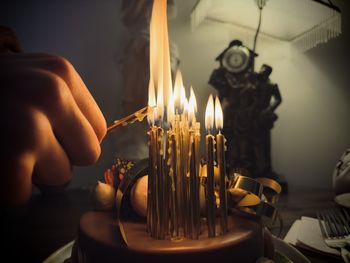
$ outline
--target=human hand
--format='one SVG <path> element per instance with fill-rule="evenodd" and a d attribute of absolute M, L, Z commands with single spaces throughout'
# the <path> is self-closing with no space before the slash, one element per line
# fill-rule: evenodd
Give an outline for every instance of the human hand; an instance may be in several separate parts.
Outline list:
<path fill-rule="evenodd" d="M 74 67 L 65 58 L 46 54 L 32 54 L 5 52 L 0 55 L 0 116 L 1 140 L 0 155 L 0 200 L 1 206 L 11 206 L 23 204 L 31 197 L 32 180 L 35 184 L 51 186 L 62 186 L 71 180 L 72 172 L 71 165 L 88 165 L 94 163 L 100 155 L 100 143 L 106 132 L 106 122 L 98 106 Z"/>

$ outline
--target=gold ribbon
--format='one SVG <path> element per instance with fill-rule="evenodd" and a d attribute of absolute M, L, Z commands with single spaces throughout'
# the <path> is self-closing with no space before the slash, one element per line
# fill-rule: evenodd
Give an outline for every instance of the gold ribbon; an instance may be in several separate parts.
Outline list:
<path fill-rule="evenodd" d="M 262 184 L 264 188 L 263 189 L 264 196 L 266 197 L 268 202 L 272 204 L 276 204 L 278 202 L 279 196 L 282 190 L 281 186 L 278 182 L 274 180 L 269 178 L 264 178 L 263 177 L 255 179 Z"/>
<path fill-rule="evenodd" d="M 228 188 L 228 193 L 229 193 L 233 204 L 230 208 L 236 208 L 241 211 L 256 215 L 262 217 L 266 217 L 272 219 L 274 219 L 276 215 L 276 210 L 275 205 L 277 202 L 282 189 L 279 183 L 273 179 L 262 177 L 253 179 L 235 172 L 233 175 L 229 177 Z M 206 163 L 201 168 L 201 181 L 203 185 L 205 185 L 206 177 Z M 219 175 L 217 167 L 215 165 L 214 170 L 215 183 L 218 183 Z"/>
<path fill-rule="evenodd" d="M 263 189 L 262 185 L 257 181 L 249 177 L 239 175 L 234 177 L 234 180 L 231 187 L 229 188 L 229 192 L 233 192 L 238 189 L 245 194 L 241 200 L 235 206 L 242 207 L 258 205 L 260 202 Z"/>
<path fill-rule="evenodd" d="M 126 246 L 128 244 L 124 228 L 123 226 L 122 217 L 121 211 L 122 211 L 125 198 L 130 192 L 131 189 L 137 180 L 148 173 L 148 159 L 143 159 L 135 164 L 130 170 L 127 174 L 125 174 L 123 179 L 119 185 L 117 189 L 116 199 L 117 211 L 117 220 L 118 230 L 121 236 L 124 241 Z"/>
<path fill-rule="evenodd" d="M 244 176 L 235 174 L 230 183 L 228 191 L 233 197 L 241 196 L 241 199 L 235 203 L 235 207 L 241 211 L 256 215 L 262 217 L 264 216 L 273 219 L 275 218 L 277 209 L 276 209 L 275 205 L 277 202 L 282 189 L 279 183 L 272 179 L 268 178 L 258 178 L 254 179 L 249 177 Z"/>

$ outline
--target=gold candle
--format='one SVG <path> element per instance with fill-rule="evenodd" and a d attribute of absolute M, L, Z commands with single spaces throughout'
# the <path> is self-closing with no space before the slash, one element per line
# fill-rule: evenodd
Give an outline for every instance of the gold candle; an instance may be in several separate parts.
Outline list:
<path fill-rule="evenodd" d="M 174 135 L 176 143 L 174 148 L 176 157 L 175 156 L 176 161 L 175 166 L 175 184 L 176 198 L 176 202 L 178 214 L 178 224 L 179 232 L 183 227 L 184 219 L 183 210 L 184 210 L 182 198 L 183 197 L 182 190 L 182 173 L 181 164 L 182 160 L 181 155 L 181 138 L 180 119 L 180 115 L 176 113 L 174 122 L 175 126 L 175 133 Z"/>
<path fill-rule="evenodd" d="M 215 125 L 219 132 L 216 136 L 217 150 L 216 152 L 220 178 L 219 183 L 220 210 L 220 227 L 222 235 L 226 233 L 228 228 L 227 223 L 228 212 L 227 203 L 226 175 L 225 149 L 225 142 L 226 140 L 223 134 L 221 134 L 221 130 L 223 127 L 223 115 L 221 106 L 220 101 L 218 97 L 216 97 L 215 102 Z"/>
<path fill-rule="evenodd" d="M 195 112 L 196 110 L 196 102 L 194 93 L 191 87 L 191 93 L 189 101 L 189 105 L 188 116 L 190 129 L 189 130 L 189 171 L 190 175 L 189 182 L 189 199 L 190 207 L 189 211 L 190 215 L 190 233 L 189 237 L 193 239 L 199 239 L 200 228 L 198 227 L 200 223 L 200 212 L 199 189 L 199 150 L 200 152 L 199 145 L 199 123 L 196 122 Z"/>
<path fill-rule="evenodd" d="M 190 203 L 189 190 L 190 186 L 189 177 L 189 137 L 188 114 L 188 102 L 185 93 L 184 87 L 182 87 L 182 94 L 184 105 L 184 109 L 181 115 L 181 155 L 182 159 L 181 164 L 182 173 L 181 171 L 182 183 L 182 193 L 183 211 L 182 211 L 184 218 L 183 229 L 184 227 L 184 235 L 189 238 L 190 228 L 190 220 L 191 222 L 190 213 Z"/>
<path fill-rule="evenodd" d="M 166 234 L 166 215 L 168 211 L 167 197 L 168 193 L 165 189 L 167 182 L 164 171 L 164 130 L 160 127 L 162 122 L 164 113 L 163 94 L 162 86 L 158 82 L 157 101 L 155 99 L 155 87 L 152 78 L 150 78 L 149 89 L 149 105 L 152 109 L 148 115 L 148 121 L 151 126 L 149 133 L 150 138 L 149 153 L 149 173 L 148 184 L 147 217 L 148 229 L 151 236 L 160 239 L 164 239 Z"/>
<path fill-rule="evenodd" d="M 200 235 L 200 225 L 201 221 L 200 208 L 200 199 L 199 195 L 200 187 L 200 156 L 201 152 L 200 147 L 200 123 L 196 121 L 195 115 L 194 113 L 193 127 L 194 125 L 195 149 L 195 164 L 197 174 L 196 177 L 195 192 L 195 196 L 196 202 L 194 219 L 196 228 L 196 234 Z M 190 103 L 194 105 L 194 112 L 197 113 L 197 105 L 195 95 L 193 90 L 191 86 L 190 97 Z"/>
<path fill-rule="evenodd" d="M 171 231 L 170 233 L 172 237 L 179 236 L 178 215 L 179 214 L 177 208 L 178 207 L 176 195 L 176 164 L 177 160 L 176 153 L 176 138 L 174 133 L 172 129 L 168 132 L 169 134 L 168 139 L 169 143 L 168 154 L 168 165 L 169 177 L 170 183 L 169 181 L 170 199 L 170 225 Z"/>
<path fill-rule="evenodd" d="M 195 159 L 197 176 L 196 177 L 196 184 L 195 197 L 197 201 L 196 200 L 195 215 L 195 221 L 196 231 L 199 236 L 200 232 L 200 225 L 201 221 L 200 208 L 200 152 L 201 154 L 200 147 L 200 123 L 196 121 L 194 131 L 195 129 L 195 152 L 196 154 Z"/>
<path fill-rule="evenodd" d="M 148 180 L 147 203 L 147 220 L 148 230 L 151 236 L 155 236 L 156 235 L 154 223 L 156 222 L 156 208 L 155 201 L 156 187 L 155 183 L 157 171 L 156 168 L 156 154 L 157 156 L 156 147 L 156 138 L 157 128 L 153 125 L 149 130 L 148 132 L 149 136 L 149 165 Z"/>
<path fill-rule="evenodd" d="M 157 127 L 156 134 L 156 171 L 157 169 L 156 178 L 156 200 L 157 222 L 157 239 L 165 239 L 165 222 L 166 214 L 168 210 L 166 207 L 167 191 L 165 191 L 166 183 L 165 179 L 166 177 L 164 172 L 163 143 L 163 138 L 164 132 L 161 127 Z"/>
<path fill-rule="evenodd" d="M 176 74 L 174 89 L 174 107 L 175 111 L 174 124 L 174 134 L 176 142 L 175 146 L 176 152 L 175 186 L 176 196 L 176 200 L 178 215 L 177 213 L 178 223 L 178 234 L 181 235 L 182 233 L 181 231 L 185 232 L 186 215 L 185 212 L 186 208 L 185 204 L 186 198 L 184 174 L 184 168 L 183 164 L 184 160 L 184 138 L 185 134 L 184 129 L 184 117 L 183 115 L 185 99 L 186 99 L 182 79 L 181 72 L 178 70 Z"/>
<path fill-rule="evenodd" d="M 195 208 L 195 180 L 196 176 L 195 157 L 195 149 L 194 136 L 194 132 L 192 128 L 190 128 L 189 133 L 189 182 L 188 186 L 189 212 L 189 226 L 190 230 L 189 237 L 193 239 L 194 238 L 198 239 L 195 236 L 195 224 L 194 220 Z"/>
<path fill-rule="evenodd" d="M 216 206 L 214 188 L 214 148 L 215 140 L 214 136 L 210 133 L 213 128 L 214 124 L 214 104 L 212 95 L 210 95 L 208 101 L 206 109 L 205 118 L 205 123 L 206 129 L 208 133 L 206 137 L 206 150 L 207 172 L 206 197 L 207 220 L 208 228 L 208 237 L 215 237 L 216 233 L 215 227 L 216 223 Z"/>
<path fill-rule="evenodd" d="M 167 106 L 167 119 L 170 126 L 167 132 L 167 155 L 168 177 L 169 181 L 168 184 L 168 188 L 167 188 L 170 193 L 170 198 L 169 202 L 170 210 L 169 212 L 170 216 L 170 233 L 171 237 L 175 237 L 179 235 L 179 231 L 178 218 L 179 213 L 177 209 L 178 207 L 176 195 L 176 191 L 177 187 L 176 182 L 176 174 L 177 152 L 177 148 L 176 135 L 174 129 L 175 125 L 174 106 L 174 97 L 171 89 L 170 93 L 169 102 Z"/>
<path fill-rule="evenodd" d="M 148 113 L 147 118 L 148 122 L 151 126 L 148 132 L 149 138 L 149 165 L 148 180 L 147 203 L 147 226 L 149 234 L 154 237 L 156 235 L 154 223 L 156 222 L 156 213 L 155 208 L 156 210 L 155 201 L 155 188 L 156 166 L 156 134 L 157 129 L 155 126 L 155 117 L 156 113 L 155 110 L 156 102 L 154 84 L 151 77 L 149 84 L 148 97 L 148 104 L 150 109 Z"/>

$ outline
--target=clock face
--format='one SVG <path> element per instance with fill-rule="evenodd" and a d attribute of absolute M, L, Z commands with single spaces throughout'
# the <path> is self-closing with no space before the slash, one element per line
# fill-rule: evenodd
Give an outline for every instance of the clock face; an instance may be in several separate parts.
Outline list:
<path fill-rule="evenodd" d="M 240 46 L 233 46 L 227 51 L 226 52 L 223 58 L 223 66 L 229 71 L 234 73 L 238 73 L 243 71 L 248 67 L 249 63 L 249 58 L 250 54 L 248 49 L 246 47 Z"/>

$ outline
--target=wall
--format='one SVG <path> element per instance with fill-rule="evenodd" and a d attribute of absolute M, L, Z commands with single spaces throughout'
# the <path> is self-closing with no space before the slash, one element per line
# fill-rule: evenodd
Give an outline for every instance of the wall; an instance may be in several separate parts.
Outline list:
<path fill-rule="evenodd" d="M 297 52 L 287 45 L 270 41 L 258 41 L 257 50 L 259 56 L 256 61 L 257 70 L 263 62 L 270 65 L 274 68 L 270 79 L 278 84 L 283 98 L 283 102 L 276 112 L 279 116 L 272 133 L 272 157 L 275 170 L 285 178 L 291 187 L 301 186 L 327 188 L 331 188 L 331 177 L 337 161 L 344 150 L 350 146 L 350 122 L 348 116 L 350 112 L 349 62 L 350 52 L 348 48 L 350 43 L 350 6 L 348 1 L 338 1 L 333 2 L 342 9 L 342 28 L 343 32 L 341 36 L 304 53 Z M 172 23 L 170 31 L 174 40 L 178 44 L 181 60 L 181 65 L 186 85 L 193 85 L 200 102 L 199 107 L 204 111 L 206 101 L 210 92 L 216 93 L 207 83 L 212 70 L 218 67 L 218 63 L 214 61 L 216 57 L 228 44 L 235 36 L 230 26 L 209 21 L 205 21 L 192 33 L 189 27 L 189 21 L 183 18 Z M 257 20 L 257 15 L 251 18 Z M 248 42 L 249 47 L 253 46 Z"/>

